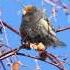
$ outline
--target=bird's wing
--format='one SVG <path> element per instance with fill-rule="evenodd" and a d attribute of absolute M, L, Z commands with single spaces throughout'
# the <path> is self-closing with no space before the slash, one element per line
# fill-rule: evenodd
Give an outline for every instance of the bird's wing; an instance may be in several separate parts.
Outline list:
<path fill-rule="evenodd" d="M 40 20 L 40 25 L 42 25 L 46 31 L 47 33 L 48 31 L 51 35 L 56 36 L 56 34 L 54 30 L 53 31 L 52 26 L 48 23 L 49 22 L 43 19 Z"/>
<path fill-rule="evenodd" d="M 52 25 L 51 27 L 46 20 L 42 19 L 38 22 L 41 22 L 39 24 L 43 27 L 42 30 L 43 34 L 46 34 L 44 36 L 48 35 L 49 38 L 48 39 L 52 40 L 53 45 L 56 46 L 66 46 L 64 42 L 61 42 L 56 36 L 56 32 L 52 29 Z M 44 29 L 44 30 L 43 31 L 43 29 Z M 48 33 L 48 34 L 47 35 L 47 33 Z"/>

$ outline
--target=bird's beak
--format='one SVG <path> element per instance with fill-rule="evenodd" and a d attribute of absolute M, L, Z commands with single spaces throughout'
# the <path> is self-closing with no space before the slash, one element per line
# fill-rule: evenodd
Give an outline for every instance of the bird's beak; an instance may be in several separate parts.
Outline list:
<path fill-rule="evenodd" d="M 26 10 L 22 9 L 22 14 L 25 15 L 26 15 L 27 11 L 26 13 Z"/>

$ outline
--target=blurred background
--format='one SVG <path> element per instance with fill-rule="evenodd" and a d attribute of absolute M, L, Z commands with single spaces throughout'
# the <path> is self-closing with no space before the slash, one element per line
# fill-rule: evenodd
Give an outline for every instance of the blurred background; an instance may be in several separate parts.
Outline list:
<path fill-rule="evenodd" d="M 33 5 L 39 8 L 43 9 L 44 13 L 45 11 L 48 17 L 55 29 L 58 29 L 66 26 L 70 26 L 70 0 L 0 0 L 0 20 L 3 20 L 4 21 L 14 28 L 19 31 L 19 27 L 21 23 L 22 9 L 24 6 L 29 5 Z M 34 60 L 35 59 L 32 59 L 24 57 L 16 56 L 11 56 L 14 58 L 9 59 L 11 58 L 3 60 L 4 65 L 6 70 L 10 70 L 10 65 L 7 64 L 11 64 L 13 62 L 18 61 L 22 62 L 21 67 L 20 65 L 20 70 L 37 70 L 36 67 L 37 63 L 38 63 L 39 69 L 40 70 L 58 70 L 57 68 L 47 63 L 47 64 L 43 62 L 39 61 L 38 62 Z M 65 67 L 68 69 L 66 70 L 70 70 L 70 65 L 67 63 L 70 62 L 70 30 L 66 30 L 68 31 L 65 31 L 57 33 L 58 38 L 62 41 L 65 42 L 66 46 L 66 47 L 59 48 L 55 48 L 51 47 L 47 49 L 47 51 L 55 55 L 60 57 L 60 59 L 68 58 L 66 60 L 67 64 L 66 62 Z M 4 48 L 6 49 L 4 49 L 6 53 L 6 50 L 11 50 L 12 47 L 12 49 L 20 46 L 20 42 L 21 38 L 17 35 L 8 29 L 7 28 L 3 28 L 6 30 L 4 30 L 4 34 L 0 34 L 0 41 L 1 41 L 5 44 L 9 46 L 9 49 Z M 20 51 L 34 56 L 37 56 L 38 53 L 37 52 L 33 50 L 29 51 L 25 50 L 22 50 Z M 0 66 L 0 70 L 3 70 L 3 67 L 1 63 Z M 1 47 L 0 51 L 2 49 Z M 25 65 L 27 66 L 22 66 Z"/>

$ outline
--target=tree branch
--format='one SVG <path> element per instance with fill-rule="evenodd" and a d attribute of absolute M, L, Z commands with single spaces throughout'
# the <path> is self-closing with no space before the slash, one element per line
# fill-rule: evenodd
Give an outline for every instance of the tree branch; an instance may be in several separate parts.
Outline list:
<path fill-rule="evenodd" d="M 15 53 L 21 49 L 19 48 L 15 48 L 17 49 L 14 49 L 5 53 L 1 55 L 0 56 L 0 60 L 6 59 L 7 58 L 11 56 L 17 54 Z"/>
<path fill-rule="evenodd" d="M 66 69 L 62 68 L 56 64 L 48 61 L 42 60 L 42 59 L 38 57 L 34 57 L 29 55 L 27 55 L 23 53 L 17 53 L 15 54 L 19 55 L 31 58 L 39 60 L 50 64 L 55 66 L 61 70 L 65 70 Z"/>
<path fill-rule="evenodd" d="M 0 56 L 0 60 L 2 60 L 16 54 L 19 55 L 25 56 L 28 57 L 35 59 L 37 59 L 43 61 L 42 59 L 38 58 L 39 57 L 35 57 L 28 55 L 26 55 L 22 53 L 17 53 L 18 50 L 20 50 L 20 49 L 16 49 L 18 48 L 14 49 Z M 4 21 L 0 21 L 0 24 L 2 24 L 9 29 L 15 33 L 20 36 L 20 33 L 9 25 L 5 22 Z M 70 29 L 70 26 L 62 28 L 61 28 L 55 31 L 57 32 L 55 33 L 59 32 Z M 57 65 L 57 64 L 46 61 L 43 62 L 45 62 L 51 64 L 55 66 L 61 70 L 66 70 L 64 69 Z M 53 56 L 52 54 L 51 56 Z"/>
<path fill-rule="evenodd" d="M 18 35 L 20 35 L 20 33 L 12 27 L 5 22 L 4 21 L 0 21 L 0 24 L 2 24 L 9 29 Z"/>
<path fill-rule="evenodd" d="M 3 62 L 0 60 L 0 62 L 2 65 L 4 70 L 6 70 L 6 69 Z"/>
<path fill-rule="evenodd" d="M 14 49 L 10 51 L 8 51 L 8 52 L 3 54 L 3 55 L 0 56 L 0 60 L 3 60 L 11 56 L 17 54 L 15 55 L 20 55 L 24 56 L 35 59 L 48 63 L 55 66 L 61 70 L 66 70 L 62 68 L 57 64 L 47 61 L 42 60 L 40 57 L 36 57 L 24 54 L 25 53 L 19 53 L 17 52 L 21 49 L 19 48 L 15 48 L 17 49 Z M 51 56 L 49 53 L 47 54 Z M 52 54 L 52 56 L 53 56 L 53 55 Z M 57 58 L 56 57 L 56 59 L 57 59 Z"/>
<path fill-rule="evenodd" d="M 15 30 L 16 29 L 12 27 L 6 23 L 7 22 L 2 21 L 3 25 L 15 33 L 20 36 L 20 35 L 19 31 Z M 66 27 L 64 27 L 56 30 L 56 33 L 61 32 L 67 30 L 69 30 L 70 28 L 70 26 Z M 0 23 L 1 25 L 1 20 Z"/>
<path fill-rule="evenodd" d="M 70 28 L 70 26 L 67 26 L 56 30 L 56 34 L 58 32 L 66 31 L 64 30 L 69 30 Z"/>

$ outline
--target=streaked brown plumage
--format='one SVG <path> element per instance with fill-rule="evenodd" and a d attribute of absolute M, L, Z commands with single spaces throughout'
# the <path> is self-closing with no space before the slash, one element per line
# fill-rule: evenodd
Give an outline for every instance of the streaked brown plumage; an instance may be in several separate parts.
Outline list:
<path fill-rule="evenodd" d="M 45 48 L 49 47 L 50 46 L 65 46 L 65 44 L 63 42 L 59 41 L 59 40 L 56 36 L 56 34 L 54 30 L 50 24 L 48 18 L 44 19 L 43 16 L 44 14 L 41 9 L 37 9 L 36 7 L 32 6 L 28 6 L 24 8 L 22 16 L 22 21 L 20 26 L 20 30 L 21 38 L 23 41 L 25 38 L 25 41 L 28 41 L 32 43 L 38 43 L 42 42 L 46 47 Z"/>

